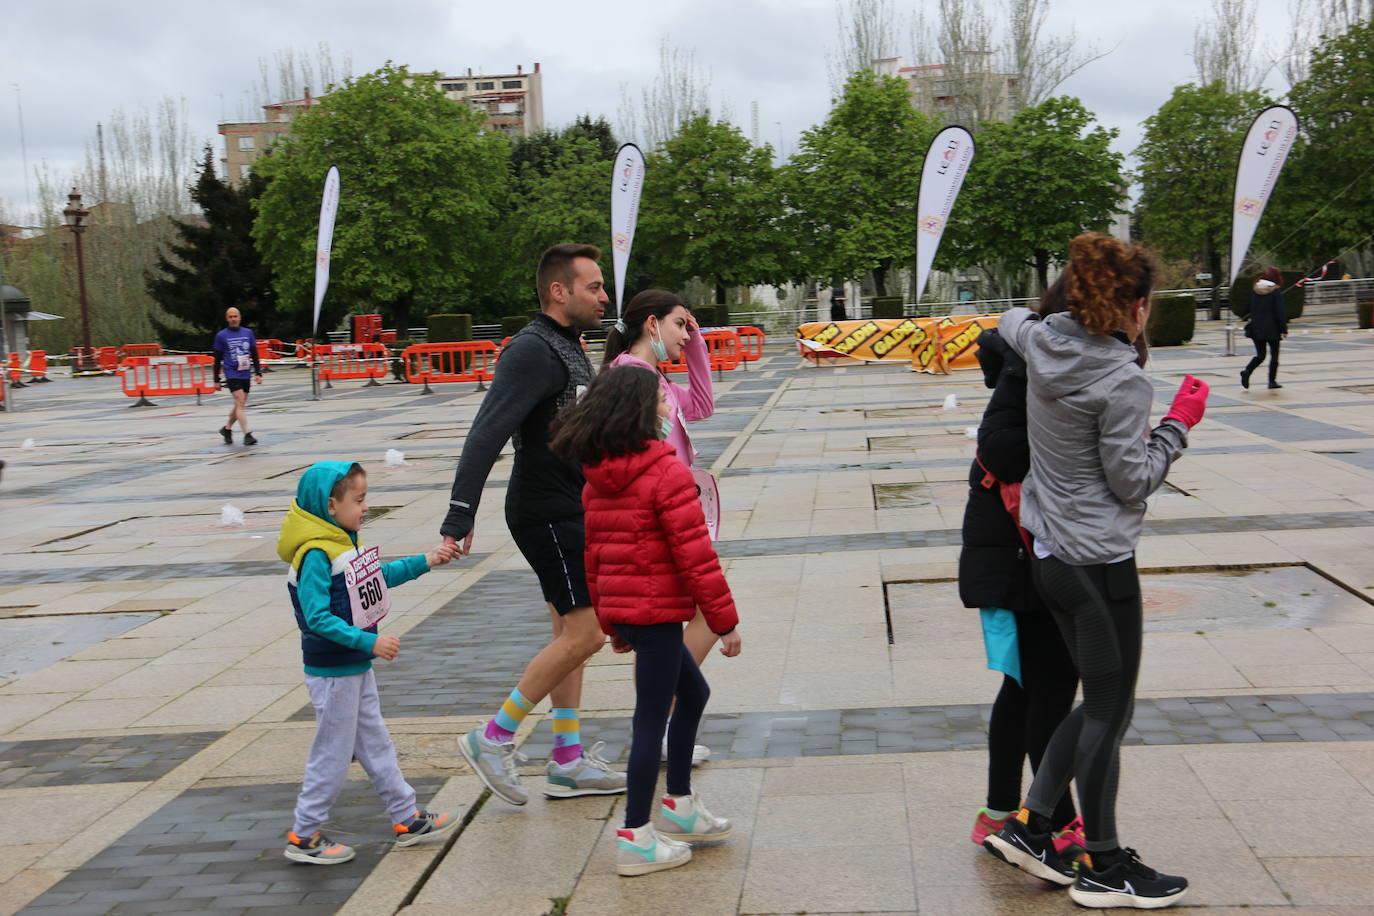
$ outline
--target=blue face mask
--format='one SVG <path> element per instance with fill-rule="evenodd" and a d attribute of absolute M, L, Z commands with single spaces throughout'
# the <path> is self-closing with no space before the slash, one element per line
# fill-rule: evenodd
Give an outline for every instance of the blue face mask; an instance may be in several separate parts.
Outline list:
<path fill-rule="evenodd" d="M 661 440 L 666 440 L 669 436 L 673 428 L 673 421 L 671 416 L 659 418 L 658 437 Z"/>
<path fill-rule="evenodd" d="M 658 362 L 664 362 L 668 360 L 668 352 L 666 346 L 659 335 L 656 339 L 650 338 L 651 347 L 655 357 Z"/>

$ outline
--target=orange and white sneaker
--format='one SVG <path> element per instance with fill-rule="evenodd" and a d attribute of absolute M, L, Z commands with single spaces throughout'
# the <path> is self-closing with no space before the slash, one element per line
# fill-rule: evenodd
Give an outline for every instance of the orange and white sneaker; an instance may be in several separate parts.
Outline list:
<path fill-rule="evenodd" d="M 348 845 L 334 843 L 320 832 L 316 831 L 307 838 L 302 838 L 293 832 L 287 833 L 288 843 L 284 851 L 284 856 L 291 861 L 309 864 L 322 865 L 340 864 L 354 858 L 355 850 Z"/>
<path fill-rule="evenodd" d="M 984 841 L 988 836 L 998 833 L 1003 827 L 1014 812 L 999 818 L 992 817 L 987 808 L 981 808 L 977 817 L 971 833 L 971 841 L 974 845 L 982 846 Z"/>
<path fill-rule="evenodd" d="M 458 826 L 459 821 L 447 813 L 430 813 L 418 808 L 414 817 L 404 824 L 396 824 L 393 828 L 397 836 L 395 842 L 398 847 L 404 847 L 445 836 Z"/>

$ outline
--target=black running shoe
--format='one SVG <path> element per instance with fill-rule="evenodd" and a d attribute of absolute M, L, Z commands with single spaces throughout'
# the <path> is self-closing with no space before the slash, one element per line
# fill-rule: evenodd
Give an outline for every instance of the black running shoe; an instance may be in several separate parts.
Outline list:
<path fill-rule="evenodd" d="M 988 836 L 982 844 L 992 855 L 1041 879 L 1062 886 L 1074 884 L 1076 873 L 1072 861 L 1061 856 L 1055 849 L 1052 831 L 1041 834 L 1032 833 L 1020 818 L 1029 814 L 1023 809 L 1018 815 L 1009 819 L 998 833 Z"/>
<path fill-rule="evenodd" d="M 251 432 L 244 435 L 243 444 L 247 446 L 257 445 L 258 440 Z"/>
<path fill-rule="evenodd" d="M 1072 900 L 1081 906 L 1092 908 L 1126 907 L 1144 909 L 1153 909 L 1172 906 L 1184 897 L 1188 886 L 1187 878 L 1159 873 L 1143 864 L 1134 849 L 1125 848 L 1121 858 L 1099 871 L 1092 867 L 1086 859 L 1080 864 L 1077 877 L 1069 892 Z"/>
<path fill-rule="evenodd" d="M 231 429 L 227 427 L 223 427 L 218 431 L 223 438 L 225 444 L 232 444 L 233 440 L 233 434 Z"/>

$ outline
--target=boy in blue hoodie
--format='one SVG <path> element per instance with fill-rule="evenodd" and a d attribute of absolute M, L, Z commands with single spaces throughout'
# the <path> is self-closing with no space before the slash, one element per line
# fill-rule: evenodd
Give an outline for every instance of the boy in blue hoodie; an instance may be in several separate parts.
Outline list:
<path fill-rule="evenodd" d="M 281 528 L 277 554 L 290 565 L 287 585 L 301 637 L 307 686 L 316 714 L 317 726 L 284 855 L 291 861 L 331 866 L 354 858 L 354 848 L 332 842 L 320 832 L 344 783 L 351 760 L 358 759 L 392 818 L 398 847 L 447 835 L 458 823 L 451 815 L 430 813 L 416 807 L 416 794 L 399 769 L 395 750 L 381 712 L 371 658 L 395 659 L 400 647 L 398 636 L 377 634 L 377 623 L 390 606 L 389 590 L 453 559 L 454 548 L 440 545 L 429 553 L 380 564 L 377 548 L 362 548 L 357 535 L 366 515 L 367 477 L 357 462 L 321 461 L 307 469 L 298 483 L 295 499 Z"/>

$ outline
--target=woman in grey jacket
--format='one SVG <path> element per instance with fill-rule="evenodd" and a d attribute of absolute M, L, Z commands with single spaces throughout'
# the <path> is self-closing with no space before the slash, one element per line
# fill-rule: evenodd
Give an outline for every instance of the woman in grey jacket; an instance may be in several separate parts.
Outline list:
<path fill-rule="evenodd" d="M 1021 810 L 984 844 L 994 855 L 1053 883 L 1072 886 L 1070 896 L 1082 906 L 1156 908 L 1178 902 L 1187 888 L 1187 879 L 1158 873 L 1120 845 L 1115 830 L 1115 804 L 1121 739 L 1130 721 L 1142 641 L 1142 603 L 1134 555 L 1149 497 L 1163 482 L 1171 464 L 1186 449 L 1188 432 L 1204 415 L 1207 384 L 1187 376 L 1163 422 L 1148 430 L 1154 389 L 1141 367 L 1143 348 L 1136 349 L 1147 322 L 1155 267 L 1144 251 L 1104 235 L 1089 232 L 1073 239 L 1063 287 L 1068 310 L 1040 321 L 1026 308 L 1013 309 L 1002 316 L 998 332 L 1028 364 L 1027 419 L 1032 465 L 1022 489 L 1021 522 L 1033 537 L 1035 584 L 1053 613 L 1081 676 L 1083 700 L 1055 731 Z M 1088 850 L 1078 867 L 1054 850 L 1050 816 L 1071 778 L 1076 782 Z"/>

